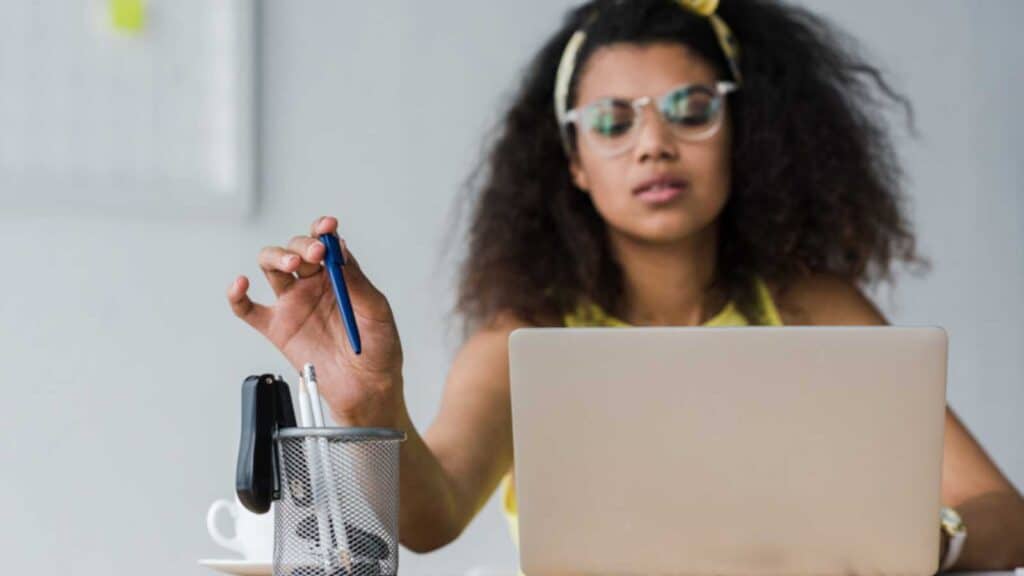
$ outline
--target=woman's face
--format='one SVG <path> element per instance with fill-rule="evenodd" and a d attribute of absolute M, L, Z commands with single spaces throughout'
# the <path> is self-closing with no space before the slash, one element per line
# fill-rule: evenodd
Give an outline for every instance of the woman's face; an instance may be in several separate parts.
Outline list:
<path fill-rule="evenodd" d="M 610 234 L 641 242 L 662 244 L 675 243 L 710 229 L 726 202 L 730 186 L 730 160 L 731 126 L 725 105 L 721 128 L 709 138 L 696 142 L 681 141 L 657 110 L 656 99 L 682 84 L 694 83 L 712 86 L 719 80 L 712 66 L 682 45 L 669 43 L 645 45 L 615 44 L 598 49 L 586 63 L 579 79 L 577 108 L 607 98 L 637 99 L 648 95 L 656 101 L 642 109 L 643 118 L 633 146 L 625 152 L 609 157 L 606 151 L 597 150 L 577 129 L 578 154 L 571 164 L 572 175 L 577 186 L 589 194 L 597 210 L 608 224 Z M 662 178 L 669 186 L 645 188 L 645 184 Z"/>

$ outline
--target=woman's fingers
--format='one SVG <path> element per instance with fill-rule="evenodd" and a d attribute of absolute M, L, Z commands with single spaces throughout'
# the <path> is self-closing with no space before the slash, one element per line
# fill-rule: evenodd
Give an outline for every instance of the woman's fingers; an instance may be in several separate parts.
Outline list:
<path fill-rule="evenodd" d="M 260 332 L 265 333 L 269 325 L 271 311 L 267 307 L 254 302 L 248 297 L 249 280 L 244 276 L 238 276 L 228 289 L 227 296 L 233 312 L 238 317 Z"/>
<path fill-rule="evenodd" d="M 338 222 L 336 218 L 329 216 L 323 216 L 316 219 L 312 224 L 310 230 L 310 235 L 315 238 L 323 234 L 333 233 L 337 233 L 338 226 Z"/>
<path fill-rule="evenodd" d="M 321 271 L 320 263 L 324 258 L 325 252 L 325 248 L 319 240 L 306 236 L 295 236 L 289 243 L 288 250 L 300 256 L 303 261 L 295 271 L 297 276 L 303 278 L 311 276 Z"/>
<path fill-rule="evenodd" d="M 260 253 L 258 258 L 259 264 L 273 291 L 278 297 L 294 283 L 297 277 L 302 278 L 313 276 L 322 270 L 321 263 L 325 255 L 325 247 L 317 238 L 320 234 L 337 233 L 337 220 L 332 217 L 320 217 L 311 226 L 312 236 L 297 236 L 291 239 L 287 248 L 272 246 L 264 248 Z"/>
<path fill-rule="evenodd" d="M 296 280 L 292 274 L 301 266 L 301 260 L 299 256 L 281 247 L 272 246 L 262 249 L 258 258 L 260 267 L 267 279 L 275 295 L 279 296 Z"/>

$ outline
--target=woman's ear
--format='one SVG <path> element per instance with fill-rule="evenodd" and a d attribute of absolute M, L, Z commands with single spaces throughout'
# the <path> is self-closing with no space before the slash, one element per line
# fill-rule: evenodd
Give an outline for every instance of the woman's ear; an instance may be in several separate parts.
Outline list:
<path fill-rule="evenodd" d="M 573 182 L 576 186 L 578 188 L 585 192 L 589 193 L 589 183 L 586 172 L 580 163 L 578 157 L 574 156 L 570 162 L 570 170 Z"/>

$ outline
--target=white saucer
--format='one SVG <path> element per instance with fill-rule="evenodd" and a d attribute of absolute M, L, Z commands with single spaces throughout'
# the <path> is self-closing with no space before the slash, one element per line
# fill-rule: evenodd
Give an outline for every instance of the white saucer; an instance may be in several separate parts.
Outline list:
<path fill-rule="evenodd" d="M 202 559 L 197 562 L 201 565 L 223 573 L 241 576 L 270 576 L 272 573 L 272 564 L 269 562 L 265 562 L 237 559 Z"/>

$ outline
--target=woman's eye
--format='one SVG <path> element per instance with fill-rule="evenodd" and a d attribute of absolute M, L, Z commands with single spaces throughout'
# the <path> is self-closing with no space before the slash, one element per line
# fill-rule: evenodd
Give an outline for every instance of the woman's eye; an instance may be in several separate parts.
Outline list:
<path fill-rule="evenodd" d="M 667 114 L 671 121 L 682 126 L 701 126 L 712 120 L 715 112 L 715 101 L 711 96 L 703 93 L 692 93 L 680 94 L 670 99 Z"/>
<path fill-rule="evenodd" d="M 600 134 L 608 136 L 612 136 L 622 134 L 628 130 L 629 124 L 610 115 L 604 115 L 596 119 L 593 129 Z"/>
<path fill-rule="evenodd" d="M 601 136 L 612 137 L 627 133 L 632 125 L 632 110 L 613 106 L 610 107 L 594 110 L 589 124 L 591 131 Z"/>

